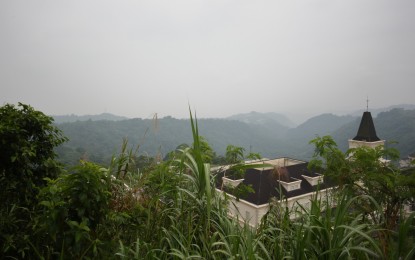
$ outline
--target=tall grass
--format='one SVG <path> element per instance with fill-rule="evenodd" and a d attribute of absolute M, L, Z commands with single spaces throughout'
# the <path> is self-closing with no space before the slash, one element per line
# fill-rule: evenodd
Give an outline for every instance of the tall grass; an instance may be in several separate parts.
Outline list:
<path fill-rule="evenodd" d="M 351 205 L 356 198 L 349 198 L 346 196 L 342 196 L 335 207 L 332 206 L 327 198 L 324 202 L 316 196 L 311 201 L 311 205 L 310 209 L 300 206 L 298 212 L 293 212 L 282 204 L 276 203 L 271 206 L 270 210 L 262 222 L 258 237 L 266 247 L 269 253 L 276 257 L 276 259 L 290 258 L 297 259 L 348 259 L 352 258 L 365 259 L 380 258 L 381 252 L 373 236 L 376 227 L 364 222 L 361 215 L 351 213 Z M 293 220 L 289 218 L 293 213 L 300 218 Z"/>
<path fill-rule="evenodd" d="M 199 132 L 197 123 L 190 112 L 193 138 L 193 147 L 182 150 L 180 156 L 166 164 L 162 165 L 148 177 L 147 187 L 142 189 L 152 196 L 146 201 L 147 211 L 147 222 L 140 233 L 145 236 L 138 237 L 131 246 L 121 242 L 117 255 L 123 258 L 146 258 L 150 259 L 157 258 L 163 259 L 167 258 L 180 259 L 194 258 L 213 259 L 226 259 L 234 257 L 245 259 L 258 258 L 258 244 L 255 238 L 255 232 L 246 226 L 242 229 L 237 221 L 228 217 L 227 203 L 224 199 L 215 189 L 215 176 L 211 173 L 210 165 L 204 162 L 199 140 Z"/>
<path fill-rule="evenodd" d="M 128 259 L 329 259 L 409 259 L 415 255 L 415 247 L 405 244 L 406 235 L 410 236 L 413 229 L 413 217 L 403 222 L 396 234 L 398 241 L 390 246 L 397 253 L 385 255 L 380 248 L 378 234 L 382 231 L 376 223 L 356 209 L 355 205 L 361 201 L 368 201 L 376 206 L 376 201 L 369 196 L 352 196 L 340 193 L 333 202 L 328 196 L 315 196 L 310 202 L 309 209 L 299 205 L 295 208 L 287 208 L 284 200 L 271 202 L 269 211 L 263 219 L 258 229 L 254 229 L 246 223 L 241 225 L 239 221 L 228 216 L 228 200 L 215 190 L 215 176 L 210 170 L 210 165 L 204 162 L 199 140 L 199 133 L 197 121 L 190 112 L 194 147 L 182 149 L 175 159 L 160 166 L 147 176 L 142 189 L 145 200 L 141 201 L 145 211 L 145 222 L 141 224 L 135 240 L 120 241 L 117 257 Z M 293 220 L 292 215 L 298 216 Z"/>

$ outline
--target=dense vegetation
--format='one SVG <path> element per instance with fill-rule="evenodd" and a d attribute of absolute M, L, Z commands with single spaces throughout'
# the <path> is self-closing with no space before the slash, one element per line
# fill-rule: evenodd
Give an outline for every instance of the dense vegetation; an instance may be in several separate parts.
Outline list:
<path fill-rule="evenodd" d="M 1 108 L 0 132 L 2 165 L 0 178 L 2 190 L 0 217 L 0 257 L 40 259 L 102 259 L 111 258 L 134 259 L 284 259 L 411 259 L 415 256 L 414 235 L 414 215 L 408 216 L 401 211 L 403 205 L 414 198 L 414 175 L 402 175 L 399 169 L 381 163 L 378 159 L 382 156 L 397 157 L 394 150 L 381 150 L 357 149 L 342 153 L 330 137 L 317 138 L 313 140 L 316 150 L 312 165 L 323 168 L 333 179 L 338 181 L 338 188 L 330 199 L 324 200 L 312 199 L 311 208 L 303 208 L 294 221 L 290 217 L 292 209 L 287 209 L 284 202 L 270 201 L 270 210 L 257 230 L 228 217 L 227 207 L 228 201 L 217 192 L 214 186 L 215 177 L 206 161 L 212 159 L 212 151 L 205 140 L 200 138 L 198 124 L 191 115 L 190 123 L 193 142 L 191 146 L 183 145 L 164 162 L 147 161 L 137 168 L 139 158 L 134 150 L 129 150 L 125 141 L 117 156 L 113 157 L 109 166 L 102 166 L 86 161 L 81 161 L 67 172 L 55 162 L 53 149 L 65 139 L 60 131 L 52 125 L 50 118 L 26 105 L 7 105 Z M 244 154 L 243 147 L 229 146 L 225 160 L 239 162 Z M 19 177 L 23 183 L 19 186 L 11 179 Z M 37 124 L 41 126 L 28 134 L 30 127 Z M 13 197 L 22 192 L 27 196 Z M 8 138 L 16 133 L 22 133 L 13 138 Z M 27 186 L 32 187 L 27 194 Z M 6 152 L 13 148 L 13 153 Z"/>
<path fill-rule="evenodd" d="M 269 158 L 285 156 L 306 160 L 311 159 L 314 147 L 307 143 L 316 136 L 331 135 L 339 145 L 341 150 L 346 151 L 347 147 L 347 140 L 355 136 L 360 122 L 360 117 L 344 116 L 337 116 L 330 114 L 325 114 L 311 118 L 302 124 L 294 128 L 290 128 L 282 124 L 269 114 L 250 113 L 246 115 L 240 115 L 233 120 L 223 119 L 200 119 L 199 123 L 201 131 L 218 156 L 226 154 L 226 147 L 231 144 L 242 147 L 247 151 L 256 151 Z M 140 146 L 140 155 L 153 157 L 157 155 L 163 158 L 183 143 L 190 143 L 192 139 L 191 132 L 188 127 L 190 121 L 167 117 L 160 119 L 135 119 L 116 121 L 101 120 L 97 121 L 81 121 L 59 124 L 57 125 L 69 139 L 67 143 L 58 147 L 57 152 L 62 162 L 68 164 L 75 165 L 80 158 L 87 158 L 92 161 L 108 165 L 112 155 L 119 150 L 119 145 L 124 138 L 128 138 L 131 147 Z M 415 151 L 415 110 L 394 109 L 390 111 L 381 113 L 374 120 L 379 137 L 391 142 L 397 142 L 392 146 L 400 151 L 403 158 Z"/>

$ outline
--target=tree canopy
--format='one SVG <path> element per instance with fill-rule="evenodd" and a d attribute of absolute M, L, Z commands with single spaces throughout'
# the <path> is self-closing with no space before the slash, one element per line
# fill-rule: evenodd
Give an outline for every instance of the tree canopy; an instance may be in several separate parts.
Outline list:
<path fill-rule="evenodd" d="M 58 170 L 57 164 L 55 160 L 55 155 L 54 148 L 61 144 L 67 140 L 59 129 L 53 125 L 53 119 L 28 105 L 20 103 L 17 106 L 10 104 L 0 107 L 0 142 L 1 146 L 0 155 L 0 185 L 2 188 L 0 194 L 1 203 L 17 202 L 22 203 L 27 200 L 31 201 L 36 196 L 36 187 L 45 184 L 44 177 L 56 177 Z"/>

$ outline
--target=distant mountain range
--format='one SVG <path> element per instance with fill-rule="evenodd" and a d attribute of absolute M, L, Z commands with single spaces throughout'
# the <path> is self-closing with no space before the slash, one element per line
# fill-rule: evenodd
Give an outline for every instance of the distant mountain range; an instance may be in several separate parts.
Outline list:
<path fill-rule="evenodd" d="M 109 113 L 101 113 L 103 114 L 95 115 L 84 115 L 80 116 L 72 114 L 70 115 L 58 115 L 52 116 L 54 119 L 55 123 L 60 124 L 58 123 L 63 123 L 81 121 L 85 121 L 90 120 L 95 121 L 102 120 L 117 121 L 129 119 L 129 118 L 121 116 L 114 115 Z"/>
<path fill-rule="evenodd" d="M 239 114 L 228 117 L 226 119 L 239 121 L 250 124 L 263 125 L 271 124 L 275 124 L 286 127 L 291 128 L 295 127 L 296 125 L 295 123 L 291 121 L 288 117 L 282 114 L 276 113 L 275 112 L 263 113 L 253 111 L 249 113 L 247 113 Z"/>
<path fill-rule="evenodd" d="M 311 158 L 314 148 L 309 141 L 317 136 L 330 135 L 335 139 L 341 149 L 347 150 L 347 140 L 355 136 L 360 122 L 361 115 L 354 115 L 341 116 L 330 114 L 324 114 L 313 117 L 295 127 L 289 127 L 293 124 L 288 118 L 276 113 L 265 113 L 252 112 L 245 114 L 240 114 L 224 119 L 198 119 L 200 132 L 208 141 L 217 154 L 224 154 L 228 144 L 244 147 L 246 151 L 258 152 L 265 157 L 272 158 L 284 156 L 307 160 Z M 191 135 L 190 123 L 188 119 L 177 119 L 170 117 L 159 119 L 128 119 L 108 114 L 103 115 L 78 117 L 70 116 L 72 122 L 60 123 L 56 120 L 58 126 L 70 140 L 56 150 L 63 162 L 73 164 L 81 157 L 86 156 L 91 160 L 101 163 L 109 162 L 111 156 L 115 154 L 121 145 L 123 138 L 127 138 L 131 147 L 139 146 L 139 153 L 153 156 L 157 154 L 165 155 L 183 143 L 191 144 L 192 140 Z M 377 132 L 379 137 L 388 141 L 397 141 L 394 145 L 401 153 L 402 158 L 415 151 L 415 110 L 393 109 L 387 112 L 380 112 L 374 119 Z"/>
<path fill-rule="evenodd" d="M 386 107 L 373 109 L 369 109 L 369 110 L 374 118 L 375 117 L 380 113 L 389 111 L 393 109 L 400 108 L 407 110 L 413 110 L 415 109 L 415 105 L 413 104 L 398 104 L 400 105 L 395 105 Z M 365 110 L 363 109 L 361 109 L 350 114 L 350 115 L 355 116 L 361 116 Z"/>
<path fill-rule="evenodd" d="M 243 113 L 234 115 L 224 118 L 225 119 L 240 121 L 248 124 L 267 125 L 278 124 L 285 127 L 291 128 L 295 128 L 298 124 L 297 124 L 287 116 L 283 114 L 273 112 L 263 113 L 252 111 L 248 113 Z M 91 121 L 107 120 L 110 121 L 118 121 L 132 119 L 127 117 L 115 115 L 110 113 L 103 113 L 96 115 L 77 115 L 73 114 L 67 115 L 52 115 L 56 124 L 71 122 L 92 120 Z M 375 117 L 380 113 L 389 111 L 396 108 L 400 108 L 408 110 L 415 110 L 415 105 L 411 104 L 401 104 L 382 108 L 370 109 L 372 116 Z M 344 116 L 355 116 L 359 117 L 367 110 L 363 109 L 348 113 Z M 167 118 L 171 118 L 169 115 Z M 307 120 L 303 121 L 306 122 Z"/>

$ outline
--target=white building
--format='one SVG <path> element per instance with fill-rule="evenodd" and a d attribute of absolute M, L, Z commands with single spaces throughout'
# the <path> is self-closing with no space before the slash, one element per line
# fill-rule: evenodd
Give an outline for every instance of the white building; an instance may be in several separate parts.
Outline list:
<path fill-rule="evenodd" d="M 275 159 L 264 159 L 244 163 L 250 165 L 254 167 L 245 170 L 241 178 L 234 174 L 232 167 L 227 166 L 217 171 L 217 191 L 224 193 L 230 198 L 229 203 L 229 214 L 233 217 L 237 218 L 242 222 L 247 222 L 250 226 L 254 227 L 258 226 L 262 218 L 269 211 L 269 201 L 274 200 L 285 202 L 288 209 L 293 209 L 298 206 L 298 203 L 307 208 L 310 206 L 310 201 L 317 193 L 319 197 L 326 196 L 331 189 L 332 185 L 328 183 L 322 175 L 308 169 L 308 163 L 304 161 L 284 157 Z M 250 186 L 254 192 L 241 195 L 241 197 L 237 198 L 231 194 L 231 190 L 240 183 Z"/>
<path fill-rule="evenodd" d="M 238 177 L 239 174 L 233 174 L 231 166 L 226 166 L 217 170 L 217 181 L 216 186 L 218 191 L 229 197 L 229 214 L 233 217 L 237 218 L 242 222 L 247 222 L 250 226 L 254 227 L 258 226 L 262 218 L 269 210 L 269 204 L 271 200 L 276 200 L 280 202 L 285 202 L 284 206 L 293 209 L 299 205 L 306 208 L 310 207 L 311 199 L 315 196 L 322 198 L 326 198 L 330 193 L 334 186 L 328 179 L 319 173 L 308 169 L 308 162 L 284 157 L 275 159 L 264 159 L 255 161 L 245 162 L 246 165 L 256 165 L 252 168 L 243 171 L 242 177 Z M 385 141 L 377 137 L 375 128 L 372 117 L 370 112 L 366 111 L 363 114 L 357 134 L 354 138 L 349 140 L 349 148 L 356 148 L 364 146 L 374 148 L 385 145 Z M 232 195 L 232 189 L 241 183 L 245 185 L 251 186 L 254 192 L 245 194 L 238 198 Z"/>
<path fill-rule="evenodd" d="M 363 114 L 357 134 L 353 139 L 349 139 L 348 144 L 349 142 L 349 148 L 356 148 L 364 146 L 367 147 L 371 148 L 375 148 L 379 146 L 383 146 L 385 144 L 385 140 L 382 140 L 378 137 L 377 137 L 375 128 L 371 114 L 369 111 L 367 111 L 363 113 Z"/>

